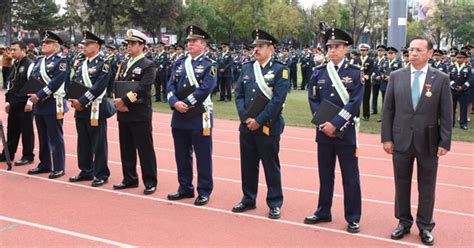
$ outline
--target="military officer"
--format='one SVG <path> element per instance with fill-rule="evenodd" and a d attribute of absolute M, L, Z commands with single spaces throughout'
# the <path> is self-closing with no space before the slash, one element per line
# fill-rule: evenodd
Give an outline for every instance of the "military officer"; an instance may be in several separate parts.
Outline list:
<path fill-rule="evenodd" d="M 28 78 L 27 72 L 33 62 L 26 54 L 27 50 L 26 44 L 20 41 L 16 41 L 11 44 L 10 48 L 12 57 L 15 59 L 9 79 L 5 79 L 8 83 L 8 89 L 5 95 L 6 100 L 5 111 L 8 115 L 7 142 L 10 158 L 13 160 L 15 152 L 16 153 L 19 141 L 21 135 L 23 149 L 21 159 L 13 163 L 18 166 L 27 165 L 33 163 L 34 155 L 33 151 L 34 147 L 33 114 L 31 111 L 25 111 L 25 106 L 29 97 L 25 94 L 20 93 L 20 91 L 27 82 Z M 7 161 L 4 152 L 0 156 L 0 161 Z"/>
<path fill-rule="evenodd" d="M 374 62 L 372 58 L 368 56 L 370 48 L 368 44 L 363 43 L 359 45 L 359 50 L 361 55 L 360 58 L 361 64 L 360 64 L 362 76 L 361 83 L 365 84 L 364 85 L 363 105 L 362 109 L 363 109 L 362 113 L 364 121 L 368 121 L 370 117 L 370 99 L 372 87 L 371 86 L 371 78 L 373 71 L 373 64 Z"/>
<path fill-rule="evenodd" d="M 374 63 L 374 68 L 372 76 L 372 110 L 371 114 L 375 114 L 374 115 L 378 113 L 378 97 L 380 90 L 381 85 L 383 80 L 384 80 L 384 67 L 386 60 L 385 54 L 387 49 L 387 47 L 386 46 L 381 44 L 376 47 L 377 51 L 377 58 L 375 58 Z"/>
<path fill-rule="evenodd" d="M 114 185 L 113 188 L 118 190 L 138 187 L 138 178 L 136 170 L 137 156 L 136 158 L 137 150 L 140 160 L 143 184 L 145 185 L 144 194 L 152 194 L 156 191 L 157 181 L 157 172 L 156 157 L 153 144 L 152 123 L 151 88 L 155 80 L 156 72 L 153 61 L 145 58 L 144 50 L 148 39 L 146 35 L 139 31 L 134 29 L 127 30 L 127 51 L 130 56 L 128 60 L 123 62 L 118 78 L 119 81 L 140 81 L 139 85 L 137 89 L 129 91 L 125 96 L 115 96 L 114 103 L 117 109 L 117 118 L 119 125 L 119 137 L 123 176 L 122 182 Z"/>
<path fill-rule="evenodd" d="M 380 89 L 382 96 L 382 105 L 384 100 L 388 82 L 389 78 L 391 72 L 399 69 L 402 68 L 402 64 L 400 60 L 397 57 L 398 50 L 394 47 L 387 47 L 387 58 L 385 61 L 383 68 L 383 80 L 382 80 L 380 85 Z"/>
<path fill-rule="evenodd" d="M 240 151 L 242 186 L 243 196 L 240 202 L 232 208 L 232 212 L 243 212 L 255 208 L 258 188 L 259 170 L 259 162 L 262 162 L 265 173 L 265 177 L 268 190 L 266 200 L 269 210 L 268 217 L 272 219 L 280 218 L 283 201 L 279 156 L 279 149 L 280 137 L 284 128 L 284 122 L 281 112 L 289 89 L 289 70 L 285 65 L 273 58 L 272 54 L 278 42 L 273 36 L 263 30 L 257 29 L 252 32 L 255 60 L 244 64 L 240 78 L 237 82 L 236 93 L 236 105 L 241 123 L 239 128 L 240 134 L 239 140 L 240 144 Z M 254 107 L 264 109 L 258 113 L 249 115 Z M 265 97 L 269 103 L 261 102 L 255 100 Z"/>
<path fill-rule="evenodd" d="M 177 192 L 168 195 L 168 200 L 177 200 L 194 197 L 193 174 L 193 149 L 196 157 L 198 177 L 197 182 L 197 188 L 198 196 L 193 203 L 197 206 L 207 205 L 213 189 L 212 164 L 212 140 L 213 112 L 211 96 L 217 82 L 217 63 L 204 55 L 204 50 L 206 46 L 206 40 L 211 38 L 204 30 L 194 25 L 189 25 L 186 30 L 189 55 L 185 58 L 178 59 L 175 63 L 167 89 L 169 106 L 174 110 L 171 125 L 174 144 L 179 186 Z"/>
<path fill-rule="evenodd" d="M 472 70 L 471 66 L 467 65 L 465 61 L 468 56 L 466 52 L 462 51 L 457 53 L 456 60 L 457 60 L 454 64 L 449 70 L 450 83 L 453 101 L 453 126 L 455 126 L 456 118 L 455 120 L 456 110 L 456 106 L 459 101 L 460 117 L 460 125 L 461 129 L 466 130 L 468 129 L 467 109 L 469 93 L 469 90 L 472 78 Z"/>
<path fill-rule="evenodd" d="M 409 66 L 410 65 L 409 56 L 409 51 L 407 49 L 403 49 L 405 50 L 402 50 L 402 64 L 403 68 L 405 68 Z"/>
<path fill-rule="evenodd" d="M 107 44 L 109 45 L 105 45 L 107 52 L 107 54 L 105 58 L 105 62 L 107 63 L 109 67 L 108 70 L 111 76 L 109 78 L 109 82 L 107 88 L 107 97 L 112 97 L 113 85 L 114 80 L 120 63 L 120 59 L 117 54 L 118 50 L 116 46 L 112 44 Z"/>
<path fill-rule="evenodd" d="M 110 66 L 102 55 L 98 54 L 104 41 L 89 31 L 83 31 L 83 37 L 85 46 L 84 53 L 87 58 L 76 67 L 72 68 L 75 72 L 70 84 L 81 84 L 88 88 L 88 91 L 78 99 L 70 99 L 71 105 L 75 110 L 76 129 L 78 137 L 77 144 L 77 151 L 78 165 L 81 172 L 77 175 L 69 178 L 70 182 L 88 181 L 93 180 L 91 186 L 96 187 L 100 186 L 106 183 L 110 175 L 110 171 L 108 167 L 107 119 L 115 113 L 114 107 L 106 95 L 107 88 L 112 74 L 110 70 Z"/>
<path fill-rule="evenodd" d="M 344 57 L 353 41 L 351 37 L 343 31 L 332 27 L 325 32 L 326 45 L 328 49 L 328 55 L 331 61 L 327 64 L 317 67 L 310 82 L 309 99 L 312 115 L 319 111 L 325 111 L 319 107 L 323 101 L 329 101 L 341 108 L 340 112 L 329 121 L 324 123 L 317 128 L 316 140 L 318 144 L 318 163 L 320 184 L 319 199 L 317 209 L 314 214 L 305 218 L 304 223 L 309 224 L 314 224 L 332 221 L 331 208 L 334 188 L 335 168 L 336 156 L 340 165 L 343 183 L 344 197 L 344 215 L 348 225 L 346 230 L 351 233 L 359 233 L 361 213 L 361 195 L 357 153 L 357 130 L 358 122 L 357 118 L 364 92 L 364 87 L 361 82 L 361 72 L 360 67 L 348 63 Z"/>
<path fill-rule="evenodd" d="M 48 178 L 52 179 L 60 177 L 65 174 L 65 147 L 63 135 L 63 116 L 68 110 L 65 98 L 64 84 L 68 74 L 69 66 L 65 57 L 59 56 L 59 52 L 60 46 L 63 42 L 59 36 L 50 31 L 46 31 L 42 43 L 42 52 L 44 56 L 38 57 L 31 72 L 31 76 L 47 84 L 43 89 L 34 94 L 30 95 L 27 105 L 26 111 L 31 111 L 31 103 L 34 104 L 34 112 L 39 142 L 39 154 L 40 162 L 37 167 L 28 171 L 28 174 L 50 173 Z"/>
<path fill-rule="evenodd" d="M 234 61 L 229 51 L 229 43 L 221 43 L 222 51 L 219 60 L 219 77 L 218 77 L 220 89 L 220 101 L 231 101 L 232 97 L 232 85 L 233 75 Z"/>
<path fill-rule="evenodd" d="M 157 52 L 155 61 L 157 68 L 157 73 L 155 83 L 155 91 L 156 89 L 155 98 L 155 102 L 159 102 L 163 99 L 165 102 L 166 96 L 166 90 L 168 78 L 169 57 L 167 52 L 165 50 L 165 43 L 164 43 L 160 41 L 157 46 Z"/>
<path fill-rule="evenodd" d="M 292 46 L 291 45 L 290 52 L 290 61 L 288 64 L 289 69 L 290 73 L 290 87 L 293 87 L 293 91 L 297 89 L 297 66 L 299 58 L 297 52 L 296 54 L 296 49 Z"/>
<path fill-rule="evenodd" d="M 445 73 L 448 73 L 447 69 L 446 64 L 442 63 L 441 58 L 441 57 L 443 54 L 443 52 L 441 50 L 437 49 L 433 51 L 433 57 L 432 55 L 434 62 L 430 65 L 433 67 Z"/>
<path fill-rule="evenodd" d="M 300 58 L 301 69 L 302 77 L 302 81 L 301 90 L 305 90 L 308 83 L 310 79 L 312 73 L 312 69 L 314 65 L 314 61 L 313 54 L 310 49 L 310 45 L 304 45 L 304 50 Z"/>

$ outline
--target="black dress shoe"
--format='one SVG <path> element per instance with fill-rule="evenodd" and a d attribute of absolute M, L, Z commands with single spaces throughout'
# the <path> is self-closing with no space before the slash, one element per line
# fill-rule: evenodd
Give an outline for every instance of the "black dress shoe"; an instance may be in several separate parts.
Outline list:
<path fill-rule="evenodd" d="M 28 165 L 33 163 L 33 160 L 24 159 L 20 159 L 22 160 L 19 160 L 14 163 L 16 165 L 14 166 L 19 166 Z"/>
<path fill-rule="evenodd" d="M 194 205 L 198 206 L 202 206 L 207 204 L 209 200 L 209 197 L 208 196 L 204 196 L 198 195 L 198 196 L 195 201 L 194 204 Z"/>
<path fill-rule="evenodd" d="M 281 211 L 279 207 L 273 207 L 275 208 L 270 208 L 268 215 L 268 218 L 273 219 L 279 219 L 281 215 Z"/>
<path fill-rule="evenodd" d="M 239 213 L 244 212 L 249 210 L 254 209 L 256 208 L 255 204 L 253 205 L 249 204 L 245 204 L 242 202 L 239 203 L 232 208 L 232 212 L 237 213 Z"/>
<path fill-rule="evenodd" d="M 350 222 L 350 224 L 349 222 L 346 230 L 350 233 L 359 233 L 360 229 L 360 227 L 359 223 L 355 222 Z"/>
<path fill-rule="evenodd" d="M 58 178 L 64 175 L 65 175 L 65 174 L 64 170 L 60 170 L 56 171 L 52 171 L 48 177 L 49 179 L 53 179 Z"/>
<path fill-rule="evenodd" d="M 466 125 L 462 125 L 461 128 L 461 129 L 466 130 L 468 130 L 468 127 Z"/>
<path fill-rule="evenodd" d="M 50 173 L 51 171 L 50 169 L 40 168 L 35 168 L 28 170 L 27 174 L 32 175 L 40 174 L 45 173 Z"/>
<path fill-rule="evenodd" d="M 434 238 L 430 231 L 426 230 L 421 230 L 419 236 L 420 234 L 420 236 L 422 243 L 428 246 L 432 246 L 434 243 Z"/>
<path fill-rule="evenodd" d="M 194 193 L 186 194 L 187 193 L 175 192 L 177 193 L 168 194 L 167 199 L 170 200 L 180 200 L 186 198 L 194 198 Z"/>
<path fill-rule="evenodd" d="M 92 176 L 83 175 L 79 174 L 80 175 L 74 176 L 69 178 L 69 182 L 75 182 L 86 181 L 90 181 L 94 179 L 94 177 Z"/>
<path fill-rule="evenodd" d="M 107 183 L 108 179 L 95 178 L 91 184 L 92 187 L 98 187 L 102 185 Z"/>
<path fill-rule="evenodd" d="M 304 223 L 307 224 L 316 224 L 324 222 L 330 222 L 333 220 L 330 218 L 322 218 L 315 215 L 313 215 L 305 217 Z"/>
<path fill-rule="evenodd" d="M 409 234 L 410 232 L 410 228 L 404 226 L 400 224 L 399 224 L 391 234 L 391 239 L 396 240 L 398 240 L 404 237 L 405 234 Z"/>
<path fill-rule="evenodd" d="M 122 182 L 122 183 L 115 184 L 113 185 L 113 189 L 118 190 L 130 188 L 134 188 L 138 187 L 138 183 L 132 184 L 127 184 Z"/>
<path fill-rule="evenodd" d="M 156 190 L 156 186 L 147 186 L 146 188 L 145 186 L 144 193 L 146 195 L 153 194 Z"/>

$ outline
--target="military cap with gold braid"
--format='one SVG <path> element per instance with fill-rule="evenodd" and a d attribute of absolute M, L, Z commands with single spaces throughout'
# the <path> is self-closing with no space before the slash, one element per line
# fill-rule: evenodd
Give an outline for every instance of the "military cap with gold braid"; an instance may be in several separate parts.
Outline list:
<path fill-rule="evenodd" d="M 436 56 L 442 56 L 443 54 L 442 50 L 438 49 L 434 50 L 434 51 L 433 55 Z"/>
<path fill-rule="evenodd" d="M 100 39 L 100 38 L 89 31 L 83 31 L 83 42 L 87 44 L 88 43 L 96 43 L 100 45 L 104 44 L 105 42 L 104 40 Z"/>
<path fill-rule="evenodd" d="M 63 40 L 56 34 L 50 31 L 46 31 L 43 38 L 42 42 L 55 42 L 61 45 L 63 44 Z"/>
<path fill-rule="evenodd" d="M 252 32 L 252 36 L 254 40 L 253 45 L 268 44 L 275 46 L 278 44 L 278 40 L 267 32 L 263 30 L 259 29 L 257 29 Z"/>
<path fill-rule="evenodd" d="M 207 40 L 205 39 L 210 39 L 210 37 L 204 30 L 199 27 L 194 25 L 191 25 L 186 28 L 187 38 L 186 38 L 187 40 L 194 39 L 202 39 Z"/>
<path fill-rule="evenodd" d="M 325 31 L 325 37 L 326 45 L 331 45 L 335 44 L 335 45 L 339 44 L 343 44 L 348 46 L 353 44 L 353 40 L 348 34 L 341 30 L 336 28 L 330 28 Z"/>
<path fill-rule="evenodd" d="M 136 41 L 145 44 L 147 43 L 148 37 L 143 33 L 137 30 L 133 29 L 128 29 L 126 35 L 127 33 L 127 38 L 125 39 L 127 42 L 130 41 Z"/>

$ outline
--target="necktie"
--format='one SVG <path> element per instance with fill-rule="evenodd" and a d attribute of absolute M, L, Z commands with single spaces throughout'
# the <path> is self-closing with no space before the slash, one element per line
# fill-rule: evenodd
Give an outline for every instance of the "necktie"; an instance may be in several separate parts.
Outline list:
<path fill-rule="evenodd" d="M 420 96 L 420 85 L 419 78 L 422 72 L 423 71 L 415 71 L 414 74 L 415 74 L 414 77 L 412 84 L 411 93 L 412 97 L 413 109 L 416 110 L 416 107 L 418 103 Z"/>

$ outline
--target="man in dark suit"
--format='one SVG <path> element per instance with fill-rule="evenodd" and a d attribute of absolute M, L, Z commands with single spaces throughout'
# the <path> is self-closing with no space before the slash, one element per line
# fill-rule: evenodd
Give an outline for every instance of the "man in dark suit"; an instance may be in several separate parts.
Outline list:
<path fill-rule="evenodd" d="M 368 121 L 370 117 L 370 99 L 372 87 L 371 84 L 371 78 L 373 71 L 373 63 L 374 63 L 372 58 L 368 56 L 370 47 L 368 44 L 363 43 L 359 45 L 359 47 L 361 64 L 360 64 L 362 76 L 361 82 L 364 84 L 364 93 L 362 106 L 363 112 L 362 110 L 363 120 Z"/>
<path fill-rule="evenodd" d="M 359 66 L 350 64 L 344 57 L 353 41 L 349 35 L 341 30 L 332 28 L 325 31 L 325 37 L 330 63 L 317 67 L 310 82 L 308 98 L 313 115 L 319 111 L 327 111 L 319 107 L 327 101 L 340 107 L 342 109 L 328 121 L 318 126 L 316 138 L 318 145 L 318 163 L 320 186 L 320 191 L 317 209 L 314 214 L 305 218 L 304 223 L 309 224 L 315 224 L 332 221 L 332 215 L 331 211 L 334 186 L 336 156 L 340 165 L 343 180 L 344 198 L 344 217 L 348 224 L 346 230 L 351 233 L 358 233 L 360 228 L 361 208 L 361 195 L 357 151 L 357 135 L 358 117 L 364 91 L 361 81 L 361 72 Z"/>
<path fill-rule="evenodd" d="M 395 183 L 395 216 L 400 222 L 391 235 L 391 239 L 399 239 L 409 232 L 413 222 L 410 200 L 413 168 L 415 158 L 417 162 L 417 174 L 419 201 L 416 222 L 422 242 L 426 245 L 431 245 L 435 242 L 431 232 L 434 227 L 433 214 L 438 158 L 446 154 L 450 148 L 451 142 L 452 118 L 452 100 L 450 92 L 450 83 L 447 75 L 429 66 L 428 61 L 433 52 L 433 45 L 428 39 L 418 37 L 411 40 L 409 49 L 411 66 L 396 71 L 391 74 L 383 108 L 381 140 L 385 151 L 389 154 L 393 154 L 393 160 Z"/>
<path fill-rule="evenodd" d="M 117 81 L 138 81 L 140 82 L 137 88 L 130 91 L 124 96 L 115 95 L 114 103 L 118 111 L 117 116 L 119 124 L 119 133 L 120 147 L 123 175 L 123 181 L 113 186 L 115 190 L 138 187 L 138 178 L 136 170 L 137 156 L 136 158 L 137 149 L 139 154 L 143 183 L 145 187 L 144 194 L 151 194 L 156 191 L 157 181 L 157 176 L 156 157 L 153 144 L 152 123 L 151 87 L 155 80 L 156 73 L 154 63 L 145 57 L 144 50 L 147 40 L 147 36 L 138 30 L 132 29 L 127 31 L 127 50 L 130 57 L 128 61 L 124 61 Z"/>
<path fill-rule="evenodd" d="M 85 47 L 84 52 L 86 59 L 72 69 L 76 71 L 69 84 L 80 84 L 88 88 L 84 94 L 76 99 L 70 99 L 71 105 L 75 110 L 76 131 L 78 136 L 77 143 L 77 158 L 80 171 L 79 175 L 68 178 L 70 182 L 89 181 L 93 180 L 90 186 L 97 187 L 106 183 L 110 175 L 110 171 L 108 167 L 107 117 L 109 118 L 115 113 L 115 109 L 106 95 L 108 85 L 112 76 L 109 65 L 104 57 L 98 53 L 104 41 L 95 35 L 88 31 L 84 31 L 83 35 Z M 73 86 L 70 86 L 70 91 L 77 89 Z"/>
<path fill-rule="evenodd" d="M 30 76 L 42 81 L 46 86 L 41 90 L 31 95 L 25 109 L 31 112 L 31 103 L 34 104 L 34 112 L 36 125 L 38 133 L 39 145 L 39 154 L 40 162 L 37 167 L 28 171 L 28 174 L 33 174 L 50 173 L 49 178 L 52 179 L 60 177 L 65 174 L 65 147 L 63 133 L 63 119 L 64 115 L 68 110 L 64 96 L 65 96 L 64 83 L 69 72 L 69 66 L 66 58 L 59 55 L 60 46 L 63 42 L 61 38 L 51 31 L 47 31 L 44 36 L 42 43 L 42 52 L 44 56 L 38 57 L 35 63 Z"/>
<path fill-rule="evenodd" d="M 28 70 L 32 64 L 32 60 L 26 55 L 26 45 L 22 42 L 16 41 L 11 44 L 11 55 L 15 60 L 10 77 L 8 80 L 8 90 L 6 94 L 6 100 L 5 111 L 8 115 L 8 123 L 7 140 L 10 157 L 12 161 L 16 152 L 21 134 L 23 150 L 21 160 L 15 162 L 15 165 L 25 165 L 33 163 L 34 156 L 33 152 L 34 146 L 33 113 L 25 111 L 25 106 L 29 97 L 25 94 L 20 93 L 20 91 L 27 82 L 28 78 Z M 3 152 L 0 156 L 0 161 L 7 161 Z"/>
<path fill-rule="evenodd" d="M 229 43 L 222 43 L 222 53 L 219 60 L 219 74 L 218 78 L 220 87 L 220 101 L 231 101 L 232 97 L 232 85 L 233 77 L 234 61 L 229 50 Z"/>
<path fill-rule="evenodd" d="M 237 82 L 236 93 L 236 105 L 241 123 L 239 128 L 240 134 L 240 151 L 242 186 L 243 196 L 240 202 L 232 208 L 232 212 L 243 212 L 255 208 L 258 188 L 259 170 L 259 162 L 262 161 L 268 190 L 266 199 L 269 210 L 268 217 L 272 219 L 280 218 L 283 201 L 279 155 L 278 157 L 280 138 L 284 128 L 284 122 L 281 112 L 289 89 L 289 69 L 271 56 L 278 42 L 273 36 L 262 30 L 258 29 L 252 32 L 255 47 L 254 54 L 255 60 L 244 64 L 240 78 Z M 258 99 L 267 99 L 262 102 Z"/>
<path fill-rule="evenodd" d="M 155 58 L 155 62 L 157 69 L 157 73 L 155 81 L 155 100 L 156 102 L 160 102 L 161 100 L 166 101 L 166 92 L 168 77 L 169 58 L 168 54 L 165 50 L 165 43 L 160 41 L 157 46 L 157 52 Z"/>
<path fill-rule="evenodd" d="M 213 189 L 212 164 L 212 147 L 213 105 L 210 96 L 217 83 L 217 63 L 203 54 L 206 46 L 206 42 L 210 37 L 206 32 L 197 26 L 191 25 L 186 28 L 189 54 L 186 58 L 178 59 L 174 65 L 171 77 L 168 83 L 168 100 L 170 107 L 174 110 L 171 124 L 174 143 L 179 185 L 177 192 L 168 195 L 168 200 L 177 200 L 194 197 L 193 174 L 193 149 L 195 154 L 198 178 L 197 187 L 198 196 L 193 204 L 200 206 L 207 204 Z"/>

